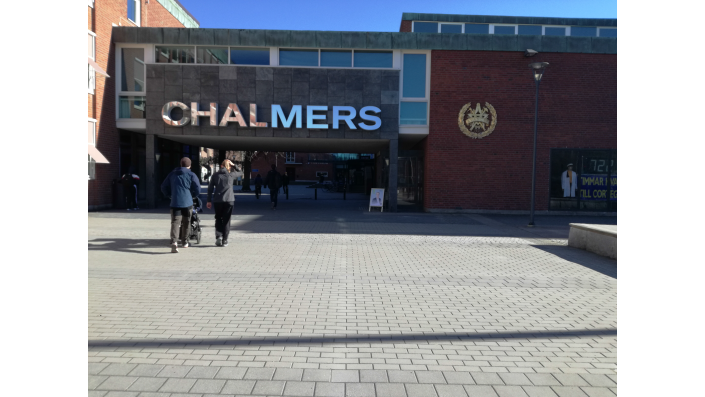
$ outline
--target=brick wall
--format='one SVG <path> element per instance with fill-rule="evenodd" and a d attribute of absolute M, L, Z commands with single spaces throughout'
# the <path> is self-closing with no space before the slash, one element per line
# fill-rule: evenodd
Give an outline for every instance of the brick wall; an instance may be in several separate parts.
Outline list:
<path fill-rule="evenodd" d="M 127 2 L 123 0 L 95 0 L 94 8 L 88 7 L 88 29 L 96 33 L 96 61 L 112 78 L 106 78 L 96 73 L 96 84 L 95 95 L 88 94 L 88 116 L 97 119 L 96 130 L 96 147 L 110 162 L 110 164 L 96 164 L 96 179 L 88 182 L 88 206 L 103 206 L 112 204 L 112 180 L 120 177 L 119 162 L 119 135 L 116 125 L 115 80 L 115 52 L 111 37 L 113 23 L 119 26 L 133 25 L 127 18 Z M 183 27 L 161 4 L 153 0 L 146 4 L 146 0 L 142 0 L 141 11 L 141 26 Z"/>
<path fill-rule="evenodd" d="M 427 209 L 529 210 L 530 202 L 535 88 L 528 63 L 538 61 L 550 62 L 540 88 L 537 163 L 536 210 L 548 209 L 550 148 L 617 148 L 617 55 L 544 53 L 530 59 L 517 52 L 432 51 L 430 125 L 429 136 L 425 141 L 425 191 L 424 204 Z M 497 112 L 498 125 L 491 135 L 482 139 L 472 139 L 461 132 L 458 125 L 458 114 L 462 106 L 469 102 L 474 104 L 489 102 Z"/>
<path fill-rule="evenodd" d="M 400 30 L 398 31 L 403 32 L 412 32 L 412 21 L 404 20 L 401 21 Z"/>

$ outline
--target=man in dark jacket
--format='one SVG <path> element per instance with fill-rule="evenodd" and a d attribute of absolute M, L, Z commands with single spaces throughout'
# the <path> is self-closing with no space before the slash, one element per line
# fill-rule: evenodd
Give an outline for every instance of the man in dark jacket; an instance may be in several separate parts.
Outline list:
<path fill-rule="evenodd" d="M 208 185 L 207 204 L 207 208 L 211 209 L 213 203 L 215 210 L 216 245 L 224 247 L 228 245 L 228 239 L 230 228 L 230 220 L 235 200 L 233 189 L 233 184 L 235 179 L 242 173 L 235 171 L 235 164 L 229 160 L 225 160 L 221 165 L 220 170 L 213 175 Z"/>
<path fill-rule="evenodd" d="M 270 189 L 271 209 L 276 210 L 278 195 L 278 191 L 281 186 L 282 181 L 281 174 L 276 171 L 276 165 L 272 164 L 271 169 L 268 173 L 266 179 L 265 177 L 264 185 Z"/>
<path fill-rule="evenodd" d="M 190 170 L 191 160 L 187 157 L 183 157 L 180 162 L 181 167 L 174 170 L 167 176 L 161 186 L 161 190 L 163 194 L 171 199 L 170 207 L 171 221 L 171 233 L 170 233 L 172 253 L 178 253 L 177 234 L 178 231 L 178 239 L 181 240 L 183 249 L 188 247 L 188 238 L 190 221 L 193 205 L 193 198 L 197 197 L 200 193 L 200 183 L 197 176 Z"/>

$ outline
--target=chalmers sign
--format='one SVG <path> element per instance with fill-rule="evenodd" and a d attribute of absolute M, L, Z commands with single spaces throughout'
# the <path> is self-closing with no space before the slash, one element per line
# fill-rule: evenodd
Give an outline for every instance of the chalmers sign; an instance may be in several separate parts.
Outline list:
<path fill-rule="evenodd" d="M 249 126 L 246 122 L 237 104 L 230 103 L 219 120 L 217 103 L 210 103 L 209 110 L 200 110 L 197 102 L 191 102 L 191 108 L 180 102 L 173 101 L 165 104 L 162 109 L 162 118 L 167 125 L 178 127 L 184 126 L 190 123 L 198 127 L 200 117 L 208 117 L 210 126 L 226 127 L 230 123 L 236 123 L 241 127 L 269 127 L 269 122 L 257 121 L 257 104 L 250 104 L 249 115 Z M 379 129 L 381 125 L 381 119 L 376 114 L 382 113 L 379 108 L 372 106 L 362 107 L 359 112 L 360 118 L 373 124 L 358 123 L 356 127 L 353 121 L 357 114 L 356 108 L 349 106 L 332 106 L 332 129 L 338 129 L 339 122 L 344 121 L 351 130 L 359 128 L 370 131 Z M 287 117 L 279 104 L 272 104 L 271 128 L 291 128 L 293 124 L 297 128 L 303 128 L 302 105 L 294 105 Z M 328 129 L 329 125 L 325 123 L 326 114 L 317 114 L 313 112 L 328 112 L 329 106 L 306 106 L 306 129 Z M 173 120 L 170 115 L 175 108 L 183 109 L 183 117 L 178 120 Z"/>

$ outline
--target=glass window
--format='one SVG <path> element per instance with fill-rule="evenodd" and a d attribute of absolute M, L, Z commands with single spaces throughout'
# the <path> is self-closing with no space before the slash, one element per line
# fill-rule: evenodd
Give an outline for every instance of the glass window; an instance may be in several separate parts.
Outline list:
<path fill-rule="evenodd" d="M 135 22 L 137 21 L 136 16 L 136 10 L 137 6 L 135 0 L 127 0 L 127 16 L 131 21 Z"/>
<path fill-rule="evenodd" d="M 572 27 L 571 28 L 571 36 L 588 37 L 596 37 L 597 35 L 597 28 L 595 27 L 580 27 L 574 26 Z"/>
<path fill-rule="evenodd" d="M 515 27 L 513 26 L 495 26 L 494 29 L 494 34 L 515 34 Z"/>
<path fill-rule="evenodd" d="M 387 52 L 371 51 L 355 51 L 354 56 L 354 67 L 377 68 L 393 68 L 393 58 L 391 50 Z"/>
<path fill-rule="evenodd" d="M 550 210 L 579 210 L 606 211 L 616 211 L 617 195 L 617 154 L 616 150 L 587 150 L 565 149 L 552 149 L 550 165 L 551 170 L 550 185 Z"/>
<path fill-rule="evenodd" d="M 194 47 L 171 47 L 157 46 L 155 49 L 155 63 L 194 63 Z"/>
<path fill-rule="evenodd" d="M 605 28 L 601 28 L 599 34 L 600 37 L 617 37 L 617 29 Z"/>
<path fill-rule="evenodd" d="M 352 67 L 352 51 L 343 51 L 321 50 L 321 61 L 320 59 L 321 66 L 330 67 Z"/>
<path fill-rule="evenodd" d="M 145 112 L 146 108 L 145 103 L 146 97 L 142 96 L 120 96 L 119 105 L 119 118 L 140 119 L 145 119 Z"/>
<path fill-rule="evenodd" d="M 438 23 L 434 22 L 413 22 L 414 28 L 413 27 L 414 32 L 422 32 L 437 33 L 438 31 Z"/>
<path fill-rule="evenodd" d="M 270 65 L 270 52 L 269 48 L 254 48 L 234 47 L 230 47 L 230 56 L 231 64 L 252 65 Z"/>
<path fill-rule="evenodd" d="M 140 48 L 122 48 L 121 73 L 121 91 L 144 91 L 145 72 L 144 53 L 144 49 Z"/>
<path fill-rule="evenodd" d="M 280 55 L 279 63 L 283 66 L 318 66 L 318 50 L 298 50 L 280 49 L 279 55 Z"/>
<path fill-rule="evenodd" d="M 88 34 L 88 43 L 87 41 L 88 47 L 88 57 L 93 58 L 91 59 L 95 60 L 95 36 Z"/>
<path fill-rule="evenodd" d="M 400 125 L 427 125 L 427 102 L 401 102 L 400 111 Z"/>
<path fill-rule="evenodd" d="M 89 120 L 88 123 L 88 134 L 87 139 L 88 137 L 87 143 L 95 145 L 95 122 Z"/>
<path fill-rule="evenodd" d="M 462 25 L 456 24 L 441 24 L 441 33 L 462 33 Z"/>
<path fill-rule="evenodd" d="M 404 54 L 403 73 L 403 97 L 410 98 L 425 98 L 426 76 L 426 54 Z"/>
<path fill-rule="evenodd" d="M 480 34 L 488 34 L 489 32 L 489 24 L 465 24 L 465 33 Z"/>
<path fill-rule="evenodd" d="M 562 27 L 545 27 L 545 35 L 548 36 L 565 36 L 566 34 L 566 28 Z"/>
<path fill-rule="evenodd" d="M 197 47 L 197 63 L 202 64 L 228 64 L 228 48 L 208 47 Z"/>
<path fill-rule="evenodd" d="M 542 35 L 542 26 L 536 25 L 519 25 L 518 28 L 518 34 L 521 35 Z"/>
<path fill-rule="evenodd" d="M 95 178 L 95 160 L 92 159 L 90 155 L 88 155 L 88 179 L 90 180 L 94 180 Z"/>

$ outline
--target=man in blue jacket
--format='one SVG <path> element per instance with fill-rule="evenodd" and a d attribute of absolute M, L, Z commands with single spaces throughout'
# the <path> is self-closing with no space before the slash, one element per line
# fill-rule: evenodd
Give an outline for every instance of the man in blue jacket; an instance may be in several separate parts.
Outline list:
<path fill-rule="evenodd" d="M 162 193 L 171 199 L 170 207 L 171 221 L 171 253 L 178 253 L 177 233 L 178 231 L 183 249 L 188 247 L 189 228 L 193 205 L 193 198 L 197 197 L 200 193 L 200 185 L 197 175 L 190 170 L 191 160 L 187 157 L 183 157 L 180 162 L 181 167 L 175 169 L 165 179 L 161 186 Z"/>

